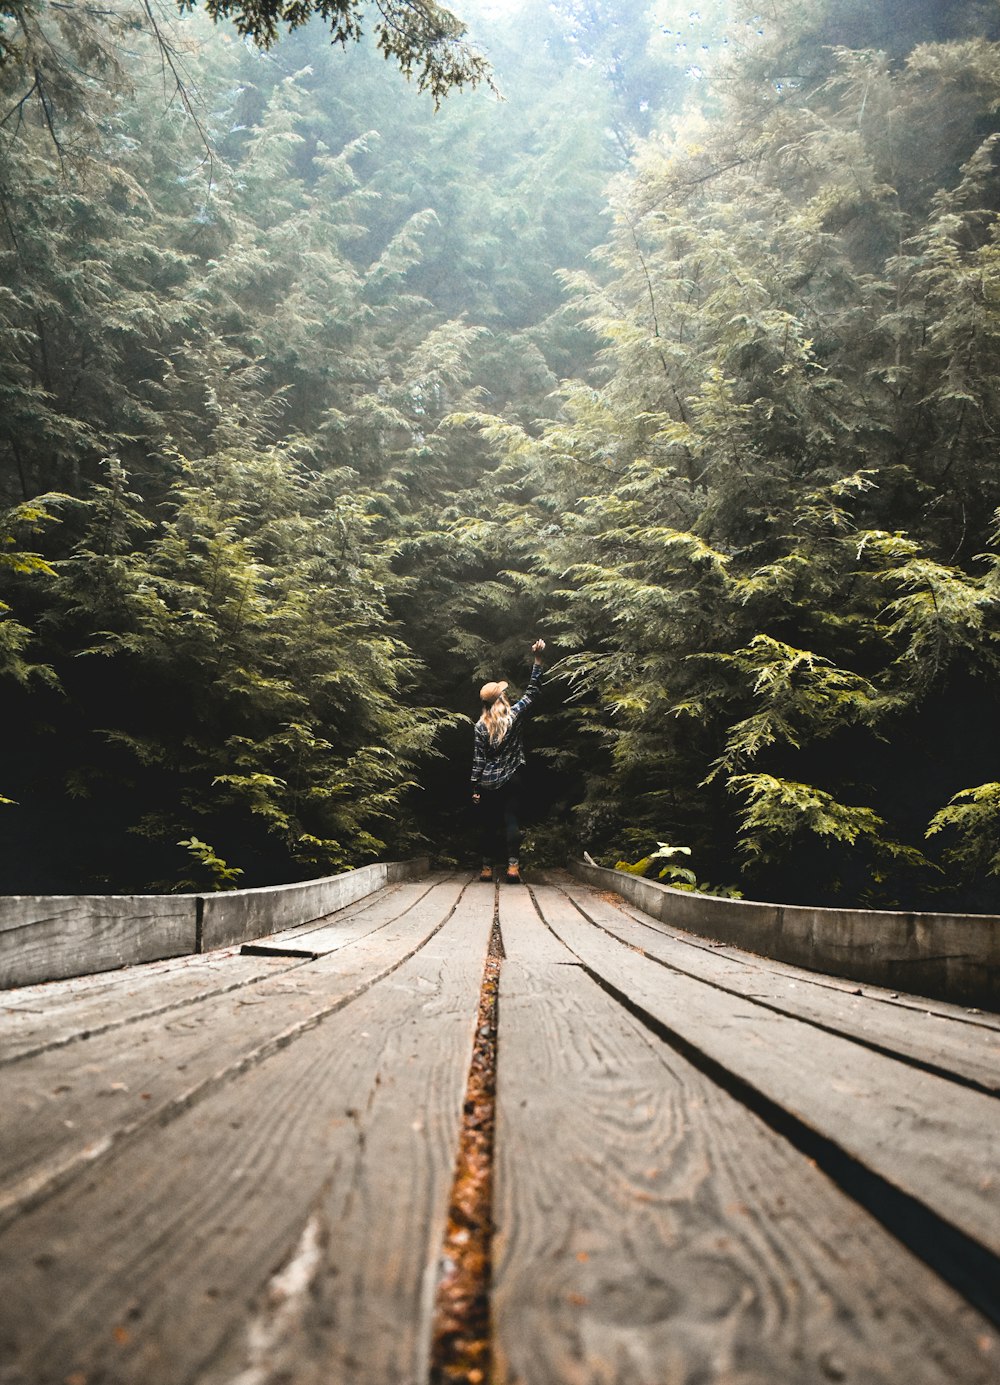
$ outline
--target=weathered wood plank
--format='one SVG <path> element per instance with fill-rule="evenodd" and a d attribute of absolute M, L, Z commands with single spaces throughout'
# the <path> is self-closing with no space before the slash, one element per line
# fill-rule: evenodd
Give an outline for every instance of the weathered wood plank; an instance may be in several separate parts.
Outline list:
<path fill-rule="evenodd" d="M 194 954 L 164 962 L 37 985 L 13 992 L 4 992 L 0 1001 L 0 1066 L 23 1061 L 49 1048 L 56 1048 L 246 986 L 287 970 L 292 963 L 286 958 L 241 958 L 233 948 L 210 954 Z"/>
<path fill-rule="evenodd" d="M 463 886 L 455 881 L 439 884 L 394 921 L 387 922 L 320 960 L 233 991 L 208 996 L 183 1007 L 80 1041 L 70 1049 L 48 1049 L 5 1070 L 0 1123 L 0 1144 L 5 1152 L 0 1174 L 0 1224 L 109 1155 L 117 1144 L 165 1121 L 320 1020 L 367 985 L 399 965 L 438 928 L 459 899 Z M 247 965 L 248 959 L 234 957 L 231 963 Z"/>
<path fill-rule="evenodd" d="M 19 1060 L 48 1046 L 56 1046 L 229 991 L 279 973 L 299 959 L 250 959 L 238 956 L 238 948 L 231 947 L 126 969 L 120 973 L 103 973 L 40 984 L 0 994 L 0 1063 Z M 322 935 L 309 952 L 331 952 L 385 926 L 414 906 L 437 883 L 431 879 L 417 883 L 392 885 L 374 895 L 367 896 L 324 920 L 314 920 L 276 938 L 294 937 L 299 932 Z"/>
<path fill-rule="evenodd" d="M 545 886 L 534 893 L 547 923 L 581 960 L 669 1030 L 904 1193 L 930 1209 L 994 1256 L 1000 1255 L 1000 1217 L 997 1206 L 1000 1105 L 993 1097 L 962 1087 L 856 1044 L 659 966 L 586 922 L 561 892 Z"/>
<path fill-rule="evenodd" d="M 723 940 L 805 968 L 923 995 L 935 995 L 952 1002 L 1000 1010 L 1000 916 L 952 915 L 819 907 L 732 899 L 677 890 L 656 881 L 575 861 L 571 867 L 573 874 L 595 886 L 618 891 L 646 912 L 706 937 Z"/>
<path fill-rule="evenodd" d="M 358 900 L 382 889 L 388 882 L 427 875 L 427 860 L 409 862 L 375 863 L 329 877 L 296 883 L 222 892 L 201 897 L 200 950 L 206 950 L 264 936 L 281 928 L 293 927 L 305 920 L 325 918 Z"/>
<path fill-rule="evenodd" d="M 679 1385 L 703 1381 L 778 1382 L 864 1381 L 873 1385 L 984 1385 L 995 1378 L 1000 1336 L 792 1147 L 639 1024 L 597 986 L 535 917 L 526 894 L 500 893 L 501 925 L 507 957 L 501 970 L 493 1304 L 499 1385 Z"/>
<path fill-rule="evenodd" d="M 748 958 L 759 968 L 775 975 L 796 977 L 813 986 L 854 995 L 858 993 L 875 998 L 904 1012 L 939 1015 L 970 1026 L 1000 1030 L 1000 1014 L 974 1006 L 960 1004 L 825 973 L 816 972 L 695 933 L 646 913 L 620 895 L 579 881 L 568 871 L 546 871 L 544 883 L 557 885 L 571 894 L 574 884 L 590 898 L 598 898 L 648 927 L 675 938 L 694 948 L 709 951 L 718 956 L 728 958 L 737 964 L 746 964 Z"/>
<path fill-rule="evenodd" d="M 687 939 L 668 933 L 653 920 L 645 921 L 615 907 L 579 884 L 566 888 L 565 893 L 591 921 L 626 944 L 686 974 L 830 1030 L 946 1073 L 953 1073 L 992 1092 L 1000 1092 L 1000 1032 L 989 1026 L 971 1025 L 939 1012 L 926 1011 L 919 1016 L 875 996 L 817 985 L 804 970 L 787 967 L 780 973 L 762 966 L 752 954 L 720 954 L 706 947 L 692 947 Z"/>
<path fill-rule="evenodd" d="M 355 905 L 324 918 L 311 920 L 292 928 L 258 938 L 257 943 L 277 947 L 287 946 L 306 948 L 318 956 L 334 951 L 353 939 L 378 930 L 392 923 L 418 904 L 430 890 L 440 883 L 441 877 L 426 877 L 419 882 L 389 886 Z M 448 877 L 456 881 L 468 881 L 468 872 Z M 244 945 L 244 953 L 254 947 L 253 943 Z"/>
<path fill-rule="evenodd" d="M 82 970 L 100 971 L 196 951 L 197 945 L 197 895 L 163 896 L 11 896 L 0 898 L 0 989 L 77 974 Z"/>
<path fill-rule="evenodd" d="M 0 1289 L 6 1310 L 0 1346 L 10 1381 L 62 1385 L 68 1378 L 162 1385 L 242 1379 L 276 1379 L 289 1359 L 300 1381 L 418 1382 L 425 1379 L 435 1264 L 441 1243 L 491 919 L 477 894 L 470 890 L 441 930 L 407 962 L 340 1011 L 216 1091 L 161 1129 L 123 1148 L 81 1185 L 65 1190 L 12 1224 L 0 1238 Z M 255 1375 L 263 1349 L 270 1372 Z"/>
<path fill-rule="evenodd" d="M 428 862 L 424 859 L 404 862 L 377 863 L 318 880 L 209 894 L 109 896 L 0 896 L 0 989 L 15 987 L 218 948 L 310 919 L 323 917 L 389 884 L 427 874 Z"/>
<path fill-rule="evenodd" d="M 647 927 L 683 942 L 690 947 L 707 951 L 741 965 L 751 962 L 754 966 L 774 975 L 801 978 L 804 984 L 852 995 L 863 994 L 905 1012 L 938 1015 L 972 1027 L 1000 1030 L 1000 1014 L 974 1006 L 960 1004 L 821 972 L 813 971 L 700 934 L 691 933 L 682 926 L 645 913 L 622 895 L 579 880 L 567 870 L 548 870 L 539 882 L 558 886 L 575 898 L 574 887 L 581 892 L 579 898 L 597 898 Z"/>

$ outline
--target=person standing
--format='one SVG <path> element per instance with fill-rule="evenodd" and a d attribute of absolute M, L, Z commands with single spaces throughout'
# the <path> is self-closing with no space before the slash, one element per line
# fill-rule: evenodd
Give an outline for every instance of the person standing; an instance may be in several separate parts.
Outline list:
<path fill-rule="evenodd" d="M 507 862 L 505 881 L 512 884 L 520 883 L 519 852 L 522 836 L 519 820 L 521 776 L 526 761 L 523 742 L 524 717 L 530 712 L 541 686 L 543 639 L 537 639 L 531 647 L 534 659 L 528 686 L 519 700 L 511 704 L 506 695 L 507 681 L 488 682 L 480 689 L 481 715 L 474 728 L 474 746 L 471 779 L 472 799 L 480 814 L 481 882 L 493 881 L 493 863 L 498 849 L 505 846 Z"/>

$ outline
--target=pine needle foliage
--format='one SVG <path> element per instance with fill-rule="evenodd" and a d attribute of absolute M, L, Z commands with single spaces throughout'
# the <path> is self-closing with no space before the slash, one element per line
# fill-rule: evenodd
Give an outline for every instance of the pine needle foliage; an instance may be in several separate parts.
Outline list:
<path fill-rule="evenodd" d="M 5 882 L 16 889 L 226 886 L 318 873 L 420 845 L 461 860 L 468 728 L 479 680 L 521 677 L 527 634 L 544 634 L 555 661 L 533 758 L 548 823 L 532 828 L 536 850 L 634 860 L 662 837 L 690 842 L 701 874 L 767 898 L 995 908 L 995 800 L 998 550 L 1000 23 L 985 4 L 740 4 L 710 85 L 687 76 L 642 11 L 560 0 L 491 19 L 491 50 L 508 102 L 445 102 L 416 48 L 409 69 L 426 94 L 403 103 L 375 47 L 355 44 L 358 5 L 219 6 L 167 24 L 165 8 L 6 5 L 0 47 L 0 711 L 20 732 L 4 766 Z M 420 21 L 409 37 L 461 51 L 457 20 L 422 3 L 381 7 L 388 56 L 408 66 L 397 19 Z M 265 46 L 233 42 L 230 22 Z"/>
<path fill-rule="evenodd" d="M 373 0 L 377 16 L 374 32 L 377 48 L 386 59 L 394 59 L 407 80 L 416 77 L 417 90 L 430 92 L 436 105 L 453 90 L 485 81 L 492 86 L 491 70 L 486 58 L 465 40 L 466 28 L 456 16 L 433 0 Z M 205 11 L 215 20 L 230 19 L 238 31 L 267 49 L 277 41 L 282 30 L 293 31 L 317 17 L 328 26 L 332 42 L 344 45 L 361 40 L 364 33 L 363 20 L 366 7 L 362 0 L 257 0 L 204 0 Z M 177 0 L 181 12 L 193 9 L 198 0 Z"/>
<path fill-rule="evenodd" d="M 951 800 L 996 718 L 996 550 L 990 522 L 1000 495 L 993 440 L 997 425 L 996 160 L 1000 82 L 997 41 L 963 27 L 927 42 L 923 15 L 914 15 L 911 47 L 888 54 L 851 39 L 876 31 L 877 16 L 840 16 L 822 0 L 805 7 L 780 4 L 737 37 L 716 107 L 638 145 L 632 174 L 611 192 L 615 224 L 592 269 L 563 279 L 600 351 L 601 370 L 561 387 L 562 417 L 529 435 L 480 419 L 481 432 L 507 466 L 521 466 L 535 483 L 533 512 L 549 511 L 551 536 L 530 567 L 573 653 L 563 666 L 590 771 L 578 819 L 582 845 L 606 853 L 664 832 L 686 837 L 719 875 L 738 852 L 750 887 L 777 897 L 890 904 L 940 898 L 950 887 L 922 851 L 925 828 L 965 827 L 961 841 L 986 840 L 990 798 Z M 920 759 L 919 744 L 952 746 L 952 762 Z M 953 849 L 938 865 L 961 865 Z"/>
<path fill-rule="evenodd" d="M 402 642 L 390 631 L 386 608 L 391 551 L 374 538 L 378 520 L 363 495 L 343 491 L 339 479 L 311 471 L 288 452 L 232 449 L 200 460 L 176 459 L 177 478 L 164 503 L 162 518 L 139 547 L 109 540 L 114 487 L 95 487 L 82 537 L 59 569 L 66 622 L 97 632 L 83 655 L 111 662 L 114 680 L 105 679 L 103 750 L 73 770 L 76 783 L 94 785 L 115 765 L 139 804 L 156 804 L 138 813 L 127 829 L 146 839 L 148 855 L 166 860 L 179 839 L 211 841 L 218 856 L 251 879 L 261 873 L 254 856 L 308 872 L 335 870 L 384 850 L 383 824 L 392 823 L 417 757 L 429 751 L 442 716 L 400 707 L 416 666 Z M 119 530 L 129 523 L 118 491 Z"/>

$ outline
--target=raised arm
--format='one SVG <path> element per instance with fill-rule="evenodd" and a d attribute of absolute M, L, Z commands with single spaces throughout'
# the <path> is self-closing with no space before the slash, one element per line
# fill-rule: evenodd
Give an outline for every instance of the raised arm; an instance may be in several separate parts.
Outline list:
<path fill-rule="evenodd" d="M 531 647 L 534 657 L 531 673 L 528 685 L 521 697 L 513 706 L 511 710 L 515 719 L 528 710 L 541 685 L 542 661 L 542 654 L 545 648 L 545 641 L 538 638 Z"/>

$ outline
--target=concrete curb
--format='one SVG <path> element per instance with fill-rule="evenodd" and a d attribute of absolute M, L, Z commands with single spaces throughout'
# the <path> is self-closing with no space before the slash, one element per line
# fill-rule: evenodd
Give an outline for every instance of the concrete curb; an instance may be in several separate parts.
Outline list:
<path fill-rule="evenodd" d="M 330 914 L 390 883 L 427 874 L 430 861 L 422 858 L 412 861 L 377 863 L 331 877 L 285 885 L 210 894 L 103 896 L 0 896 L 0 990 L 124 967 L 128 965 L 196 953 L 265 935 Z"/>
<path fill-rule="evenodd" d="M 683 891 L 627 873 L 573 861 L 567 863 L 572 875 L 594 886 L 618 893 L 642 911 L 671 926 L 803 968 L 895 990 L 1000 1012 L 1000 917 L 833 909 L 726 899 Z"/>

